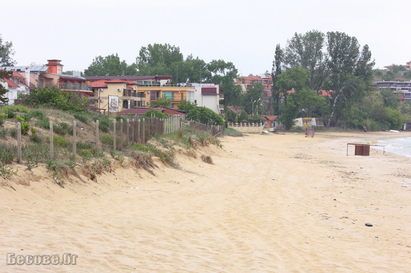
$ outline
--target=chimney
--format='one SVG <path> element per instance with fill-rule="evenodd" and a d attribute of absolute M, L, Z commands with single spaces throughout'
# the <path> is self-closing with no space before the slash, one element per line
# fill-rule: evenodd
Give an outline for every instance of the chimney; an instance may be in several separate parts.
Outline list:
<path fill-rule="evenodd" d="M 25 72 L 26 80 L 26 84 L 30 89 L 30 68 L 28 67 L 26 67 Z"/>

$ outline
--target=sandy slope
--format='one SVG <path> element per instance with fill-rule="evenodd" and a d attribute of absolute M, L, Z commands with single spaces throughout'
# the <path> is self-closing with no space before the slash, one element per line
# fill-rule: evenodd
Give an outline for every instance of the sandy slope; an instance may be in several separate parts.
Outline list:
<path fill-rule="evenodd" d="M 411 172 L 409 159 L 397 157 L 373 150 L 370 157 L 346 156 L 346 143 L 351 142 L 371 142 L 394 135 L 387 133 L 330 133 L 316 134 L 315 138 L 305 138 L 302 133 L 279 135 L 251 135 L 241 138 L 226 137 L 222 140 L 223 148 L 201 149 L 197 153 L 211 155 L 215 165 L 206 164 L 197 158 L 180 157 L 178 161 L 185 171 L 164 167 L 157 169 L 155 177 L 141 170 L 138 174 L 130 169 L 118 168 L 115 174 L 106 173 L 95 182 L 76 182 L 63 189 L 41 176 L 45 170 L 37 169 L 33 175 L 27 171 L 26 178 L 12 185 L 16 191 L 7 186 L 0 189 L 0 272 L 408 272 L 411 267 Z M 78 255 L 77 265 L 65 266 L 5 266 L 5 256 L 8 251 L 18 254 L 47 254 L 71 252 Z M 20 185 L 31 179 L 30 185 Z M 374 227 L 366 227 L 364 223 L 371 223 Z M 394 136 L 411 136 L 404 133 Z"/>

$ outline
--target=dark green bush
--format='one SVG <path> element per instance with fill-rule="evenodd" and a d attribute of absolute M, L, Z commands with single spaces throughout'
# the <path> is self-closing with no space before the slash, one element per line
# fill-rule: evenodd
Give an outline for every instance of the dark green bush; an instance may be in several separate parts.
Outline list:
<path fill-rule="evenodd" d="M 4 128 L 0 130 L 0 137 L 6 137 L 6 136 L 9 132 L 10 131 L 6 128 Z"/>
<path fill-rule="evenodd" d="M 10 135 L 14 138 L 17 138 L 17 129 L 16 128 L 12 128 L 10 131 Z"/>
<path fill-rule="evenodd" d="M 34 142 L 36 143 L 40 143 L 42 142 L 42 138 L 39 136 L 35 134 L 33 134 L 29 136 L 29 139 Z"/>
<path fill-rule="evenodd" d="M 75 112 L 74 114 L 73 112 L 73 116 L 78 120 L 86 124 L 89 124 L 91 122 L 91 118 L 90 117 L 87 113 L 83 112 Z"/>
<path fill-rule="evenodd" d="M 0 143 L 0 163 L 4 164 L 8 164 L 12 162 L 17 155 L 17 147 L 10 145 Z"/>
<path fill-rule="evenodd" d="M 40 119 L 34 124 L 37 126 L 48 130 L 49 128 L 50 130 L 50 122 L 48 118 L 46 117 Z"/>
<path fill-rule="evenodd" d="M 112 135 L 106 134 L 101 134 L 100 137 L 100 141 L 101 143 L 109 146 L 113 146 L 114 141 L 114 137 Z"/>
<path fill-rule="evenodd" d="M 63 122 L 58 124 L 57 123 L 54 127 L 53 125 L 53 131 L 58 134 L 62 136 L 66 136 L 64 135 L 68 134 L 72 135 L 73 133 L 73 128 L 68 124 Z"/>

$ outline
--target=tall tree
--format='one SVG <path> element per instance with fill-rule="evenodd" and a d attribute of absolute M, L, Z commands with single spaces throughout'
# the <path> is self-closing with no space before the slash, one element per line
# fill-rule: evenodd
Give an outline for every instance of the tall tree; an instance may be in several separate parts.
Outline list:
<path fill-rule="evenodd" d="M 320 92 L 323 83 L 327 76 L 327 72 L 326 65 L 327 55 L 324 51 L 325 34 L 316 30 L 306 32 L 305 34 L 299 34 L 295 33 L 293 37 L 288 42 L 285 51 L 284 62 L 288 68 L 301 67 L 307 69 L 309 77 L 308 82 L 309 88 Z M 308 107 L 309 116 L 312 116 L 312 108 L 310 104 Z"/>
<path fill-rule="evenodd" d="M 14 54 L 15 53 L 12 47 L 12 42 L 7 42 L 6 40 L 3 44 L 2 36 L 0 34 L 0 66 L 12 66 L 16 63 L 12 58 L 12 57 Z"/>
<path fill-rule="evenodd" d="M 276 84 L 278 76 L 282 73 L 282 65 L 284 57 L 284 53 L 280 46 L 280 44 L 277 44 L 276 47 L 274 59 L 273 63 L 271 76 L 272 78 L 273 83 L 272 88 L 272 95 L 271 97 L 272 101 L 272 105 L 270 108 L 270 113 L 271 115 L 275 114 L 277 115 L 279 114 L 280 94 L 279 89 L 278 89 Z"/>
<path fill-rule="evenodd" d="M 129 66 L 125 61 L 121 61 L 117 53 L 115 54 L 109 55 L 105 57 L 100 56 L 96 57 L 93 61 L 89 66 L 84 72 L 85 76 L 115 76 L 132 75 L 136 75 L 136 68 L 135 63 Z"/>
<path fill-rule="evenodd" d="M 332 90 L 329 102 L 330 103 L 327 126 L 329 127 L 334 117 L 337 125 L 339 120 L 346 110 L 350 108 L 354 101 L 362 99 L 366 94 L 369 89 L 369 82 L 372 77 L 372 68 L 375 62 L 371 60 L 371 54 L 366 44 L 360 54 L 360 46 L 356 38 L 341 32 L 327 32 L 327 51 L 329 58 L 327 62 L 327 66 L 330 74 L 326 86 L 328 90 Z"/>
<path fill-rule="evenodd" d="M 226 106 L 233 105 L 241 105 L 241 87 L 235 84 L 235 79 L 238 78 L 238 71 L 232 62 L 226 62 L 223 60 L 213 60 L 207 64 L 207 68 L 209 72 L 209 78 L 205 79 L 208 81 L 215 84 L 219 84 L 224 93 L 224 103 Z"/>
<path fill-rule="evenodd" d="M 179 70 L 183 68 L 184 64 L 184 59 L 179 47 L 174 46 L 167 44 L 150 44 L 146 47 L 141 47 L 138 57 L 136 58 L 138 73 L 140 75 L 172 75 L 175 81 L 179 81 L 184 78 L 179 76 Z"/>

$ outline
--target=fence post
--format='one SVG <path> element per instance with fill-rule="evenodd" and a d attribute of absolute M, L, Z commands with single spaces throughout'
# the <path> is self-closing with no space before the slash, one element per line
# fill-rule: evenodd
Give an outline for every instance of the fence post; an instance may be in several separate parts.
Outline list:
<path fill-rule="evenodd" d="M 74 119 L 73 124 L 73 155 L 75 161 L 76 153 L 76 122 Z"/>
<path fill-rule="evenodd" d="M 143 117 L 142 124 L 142 144 L 145 144 L 145 120 Z"/>
<path fill-rule="evenodd" d="M 96 150 L 99 150 L 99 120 L 96 120 Z"/>
<path fill-rule="evenodd" d="M 22 162 L 21 144 L 21 123 L 19 122 L 17 122 L 17 138 L 18 154 L 18 163 L 21 164 Z"/>
<path fill-rule="evenodd" d="M 113 149 L 116 150 L 116 119 L 114 119 L 113 121 L 114 133 L 113 131 L 114 135 L 113 144 Z"/>
<path fill-rule="evenodd" d="M 123 149 L 123 119 L 121 119 L 120 122 L 120 145 L 118 145 L 122 148 L 120 149 Z"/>
<path fill-rule="evenodd" d="M 126 132 L 127 146 L 129 146 L 129 140 L 130 140 L 129 136 L 130 130 L 129 124 L 129 120 L 127 117 L 126 128 L 127 129 Z"/>
<path fill-rule="evenodd" d="M 135 131 L 134 128 L 135 122 L 133 117 L 131 120 L 131 127 L 132 125 L 131 130 L 131 143 L 133 146 L 134 142 L 134 135 Z"/>
<path fill-rule="evenodd" d="M 53 135 L 53 123 L 54 122 L 50 121 L 50 127 L 49 125 L 50 129 L 50 159 L 54 159 L 54 150 Z"/>
<path fill-rule="evenodd" d="M 141 136 L 140 132 L 140 129 L 141 123 L 140 119 L 138 119 L 138 123 L 137 138 L 137 142 L 140 143 L 141 143 L 140 134 Z"/>

